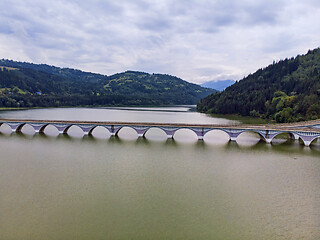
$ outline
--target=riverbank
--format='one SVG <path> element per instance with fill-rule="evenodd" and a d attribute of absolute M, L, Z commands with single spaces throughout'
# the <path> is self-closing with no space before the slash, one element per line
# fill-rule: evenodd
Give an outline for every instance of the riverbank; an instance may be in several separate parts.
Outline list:
<path fill-rule="evenodd" d="M 227 115 L 219 114 L 205 114 L 207 115 L 216 118 L 223 118 L 225 119 L 239 121 L 244 124 L 262 124 L 275 123 L 275 121 L 267 119 L 257 118 L 251 117 L 247 117 L 234 114 Z"/>

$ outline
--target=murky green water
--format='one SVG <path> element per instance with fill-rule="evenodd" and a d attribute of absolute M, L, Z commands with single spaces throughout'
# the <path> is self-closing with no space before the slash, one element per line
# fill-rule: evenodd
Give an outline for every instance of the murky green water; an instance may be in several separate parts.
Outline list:
<path fill-rule="evenodd" d="M 270 145 L 259 142 L 255 136 L 245 134 L 240 136 L 237 143 L 230 143 L 223 132 L 213 132 L 207 135 L 204 142 L 197 141 L 196 136 L 186 131 L 177 132 L 176 140 L 167 140 L 164 134 L 156 129 L 147 133 L 147 139 L 137 139 L 135 134 L 127 128 L 120 132 L 120 138 L 109 138 L 102 128 L 94 132 L 94 138 L 82 136 L 80 130 L 75 128 L 70 131 L 70 136 L 58 136 L 54 129 L 47 129 L 47 136 L 32 135 L 32 131 L 26 127 L 23 134 L 10 134 L 5 126 L 0 128 L 3 133 L 0 137 L 0 240 L 24 239 L 165 239 L 320 239 L 320 144 L 314 144 L 310 149 L 296 142 L 283 143 L 281 139 Z M 124 117 L 124 121 L 175 121 L 210 123 L 229 120 L 213 119 L 198 113 L 191 113 L 179 108 L 169 112 L 164 109 L 153 111 L 102 109 L 48 109 L 0 113 L 0 118 L 9 117 L 53 119 L 106 120 L 117 120 Z"/>

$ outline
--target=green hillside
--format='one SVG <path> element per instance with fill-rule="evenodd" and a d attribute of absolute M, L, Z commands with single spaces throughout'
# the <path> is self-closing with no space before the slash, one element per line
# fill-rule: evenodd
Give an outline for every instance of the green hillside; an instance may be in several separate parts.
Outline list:
<path fill-rule="evenodd" d="M 52 66 L 45 64 L 36 64 L 25 62 L 17 62 L 15 61 L 2 59 L 1 61 L 0 59 L 0 66 L 5 66 L 17 69 L 29 69 L 34 70 L 38 72 L 42 72 L 55 75 L 69 80 L 69 81 L 73 80 L 79 82 L 98 82 L 104 80 L 107 76 L 100 74 L 92 73 L 88 72 L 84 72 L 80 70 L 68 68 L 63 68 Z"/>
<path fill-rule="evenodd" d="M 290 122 L 314 119 L 320 118 L 320 49 L 316 49 L 304 55 L 289 59 L 282 60 L 267 67 L 259 70 L 229 87 L 224 92 L 213 94 L 201 100 L 197 106 L 197 110 L 201 112 L 221 114 L 236 114 L 273 119 L 279 122 Z"/>
<path fill-rule="evenodd" d="M 43 64 L 37 64 L 17 62 L 4 59 L 0 61 L 0 107 L 43 107 L 76 106 L 91 105 L 95 106 L 112 105 L 162 105 L 185 104 L 195 104 L 202 98 L 214 92 L 214 90 L 203 88 L 195 84 L 189 83 L 179 78 L 173 76 L 162 74 L 152 74 L 130 71 L 109 76 L 99 74 L 84 72 L 78 70 L 66 68 L 60 68 Z"/>
<path fill-rule="evenodd" d="M 176 77 L 165 74 L 150 74 L 142 72 L 129 71 L 117 74 L 108 77 L 105 85 L 103 86 L 106 91 L 110 93 L 119 93 L 119 94 L 136 96 L 137 99 L 141 98 L 149 98 L 152 96 L 153 101 L 158 101 L 166 103 L 185 104 L 188 102 L 196 104 L 201 98 L 207 96 L 216 91 L 211 89 L 201 87 L 195 84 L 192 84 L 181 79 Z"/>

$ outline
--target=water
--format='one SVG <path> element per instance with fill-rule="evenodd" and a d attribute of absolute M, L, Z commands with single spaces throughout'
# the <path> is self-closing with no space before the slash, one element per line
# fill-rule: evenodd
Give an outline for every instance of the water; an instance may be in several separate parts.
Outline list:
<path fill-rule="evenodd" d="M 0 115 L 1 118 L 37 119 L 45 120 L 49 119 L 60 120 L 72 120 L 101 121 L 137 122 L 155 122 L 178 123 L 196 123 L 203 124 L 207 123 L 214 124 L 237 124 L 239 121 L 220 118 L 213 118 L 206 115 L 195 112 L 188 111 L 191 107 L 184 106 L 182 107 L 168 107 L 146 108 L 137 108 L 139 107 L 127 108 L 64 108 L 38 109 L 18 111 L 3 111 Z"/>
<path fill-rule="evenodd" d="M 226 135 L 221 132 L 213 132 L 206 136 L 204 142 L 198 141 L 196 136 L 186 130 L 178 132 L 175 140 L 168 140 L 162 132 L 154 129 L 147 134 L 147 139 L 138 139 L 134 132 L 127 128 L 120 132 L 120 138 L 111 138 L 102 128 L 94 132 L 94 137 L 83 137 L 79 129 L 72 129 L 69 136 L 58 136 L 54 129 L 47 129 L 47 136 L 33 135 L 32 129 L 24 128 L 24 134 L 10 134 L 4 125 L 0 128 L 3 133 L 0 138 L 0 239 L 33 239 L 226 239 L 320 239 L 320 144 L 314 144 L 310 149 L 296 142 L 285 142 L 279 138 L 271 145 L 259 142 L 255 135 L 242 134 L 236 142 L 229 143 Z M 178 107 L 171 112 L 164 109 L 133 109 L 46 109 L 4 112 L 0 113 L 0 118 L 68 119 L 118 121 L 145 121 L 203 123 L 238 123 L 223 119 L 216 119 Z"/>

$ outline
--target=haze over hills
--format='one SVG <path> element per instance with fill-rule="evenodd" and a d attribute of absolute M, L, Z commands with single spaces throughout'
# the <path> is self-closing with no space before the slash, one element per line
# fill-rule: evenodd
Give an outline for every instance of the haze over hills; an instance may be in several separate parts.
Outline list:
<path fill-rule="evenodd" d="M 259 70 L 232 85 L 223 92 L 213 94 L 201 100 L 196 109 L 201 112 L 223 114 L 239 114 L 245 116 L 259 116 L 264 118 L 273 119 L 279 122 L 290 122 L 320 118 L 320 48 L 313 50 L 309 50 L 307 54 L 294 58 L 282 60 L 267 67 Z"/>
<path fill-rule="evenodd" d="M 220 91 L 222 91 L 226 89 L 228 87 L 235 83 L 235 80 L 220 80 L 216 81 L 208 81 L 204 83 L 203 82 L 200 86 L 213 89 Z"/>
<path fill-rule="evenodd" d="M 73 69 L 56 67 L 43 64 L 34 64 L 1 59 L 0 62 L 0 107 L 47 107 L 93 105 L 161 105 L 184 104 L 195 104 L 202 98 L 216 91 L 210 89 L 201 87 L 195 84 L 190 83 L 179 78 L 165 74 L 151 74 L 142 72 L 130 71 L 119 73 L 109 76 L 81 71 Z"/>

